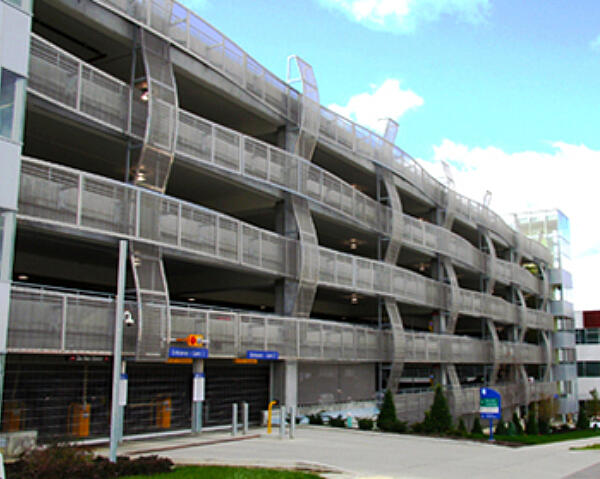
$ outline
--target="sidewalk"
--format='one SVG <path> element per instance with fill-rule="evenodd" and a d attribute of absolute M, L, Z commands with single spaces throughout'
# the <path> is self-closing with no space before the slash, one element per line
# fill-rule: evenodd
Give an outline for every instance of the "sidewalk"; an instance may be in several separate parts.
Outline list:
<path fill-rule="evenodd" d="M 270 467 L 297 468 L 328 471 L 323 476 L 340 479 L 376 477 L 380 479 L 453 478 L 509 478 L 546 479 L 559 478 L 582 479 L 600 476 L 600 451 L 569 451 L 570 446 L 590 444 L 595 439 L 586 439 L 528 447 L 512 448 L 476 442 L 414 436 L 308 426 L 299 426 L 296 431 L 296 439 L 280 439 L 277 430 L 267 436 L 265 428 L 252 429 L 249 434 L 255 437 L 224 442 L 232 436 L 227 432 L 205 433 L 198 435 L 127 443 L 119 448 L 119 454 L 144 454 L 161 447 L 163 452 L 149 452 L 168 457 L 178 464 L 219 464 Z"/>

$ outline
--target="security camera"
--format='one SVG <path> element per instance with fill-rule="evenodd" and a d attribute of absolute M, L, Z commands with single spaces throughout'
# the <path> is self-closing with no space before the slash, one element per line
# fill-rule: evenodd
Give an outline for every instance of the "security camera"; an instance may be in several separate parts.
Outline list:
<path fill-rule="evenodd" d="M 134 325 L 136 323 L 135 322 L 130 311 L 125 311 L 124 314 L 124 322 L 127 327 L 130 327 Z"/>

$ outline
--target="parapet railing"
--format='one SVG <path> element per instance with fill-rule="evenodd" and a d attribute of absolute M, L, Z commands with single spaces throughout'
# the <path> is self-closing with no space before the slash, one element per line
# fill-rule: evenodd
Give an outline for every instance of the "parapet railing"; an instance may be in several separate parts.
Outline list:
<path fill-rule="evenodd" d="M 277 112 L 295 123 L 299 122 L 301 105 L 299 99 L 301 94 L 267 70 L 236 44 L 192 11 L 175 0 L 93 0 L 168 38 L 175 44 L 210 65 Z M 509 227 L 500 216 L 481 204 L 455 192 L 439 182 L 409 155 L 393 144 L 393 158 L 388 158 L 385 152 L 389 147 L 383 137 L 326 108 L 321 106 L 320 136 L 348 150 L 384 165 L 408 180 L 438 204 L 443 204 L 448 195 L 455 196 L 458 213 L 461 217 L 483 225 L 499 234 L 510 244 L 519 245 L 526 255 L 551 263 L 553 254 L 543 246 Z"/>
<path fill-rule="evenodd" d="M 382 233 L 389 233 L 391 221 L 391 210 L 325 170 L 297 156 L 199 117 L 183 110 L 178 110 L 176 153 L 197 163 L 209 165 L 307 197 Z M 112 128 L 141 138 L 145 130 L 145 104 L 133 93 L 128 85 L 90 66 L 38 36 L 32 35 L 29 89 L 34 93 Z M 485 270 L 488 257 L 466 240 L 446 229 L 404 214 L 403 241 L 409 246 L 447 255 L 481 272 Z M 497 260 L 501 266 L 506 263 L 505 267 L 498 269 L 497 279 L 507 284 L 517 283 L 530 292 L 540 294 L 541 286 L 538 280 L 518 265 Z M 129 116 L 130 107 L 134 115 Z"/>
<path fill-rule="evenodd" d="M 380 330 L 370 327 L 313 319 L 286 317 L 249 312 L 238 312 L 197 307 L 171 306 L 171 341 L 192 334 L 202 334 L 210 340 L 210 357 L 243 357 L 248 350 L 278 351 L 283 359 L 329 360 L 375 362 L 392 360 L 391 334 L 389 330 Z M 113 297 L 105 297 L 73 291 L 67 292 L 37 287 L 12 286 L 8 334 L 8 348 L 10 352 L 44 351 L 68 354 L 111 354 L 113 346 L 115 305 Z M 406 331 L 405 336 L 405 361 L 411 363 L 459 363 L 486 364 L 493 361 L 492 341 L 462 336 Z M 529 344 L 501 342 L 502 351 L 499 357 L 501 363 L 544 363 L 542 347 Z M 128 354 L 135 354 L 136 327 L 124 328 L 124 351 Z M 126 310 L 136 312 L 136 302 L 126 301 Z"/>
<path fill-rule="evenodd" d="M 55 164 L 24 157 L 22 160 L 18 218 L 39 221 L 56 226 L 69 226 L 149 243 L 205 258 L 209 261 L 218 261 L 280 276 L 297 277 L 298 241 L 253 226 L 215 211 L 156 193 L 149 190 Z M 439 309 L 447 309 L 448 285 L 403 268 L 317 246 L 318 283 L 338 289 L 391 296 L 402 302 L 427 306 Z M 460 312 L 478 317 L 490 317 L 500 322 L 513 324 L 518 322 L 520 308 L 496 296 L 460 289 Z M 529 325 L 532 317 L 541 323 L 540 329 L 553 329 L 552 314 L 534 310 L 526 310 L 525 320 Z"/>
<path fill-rule="evenodd" d="M 502 407 L 506 408 L 521 405 L 526 405 L 528 401 L 538 401 L 554 397 L 556 390 L 556 382 L 534 382 L 525 384 L 507 383 L 490 386 L 502 394 Z M 434 394 L 432 390 L 423 392 L 400 394 L 395 394 L 394 401 L 399 419 L 414 422 L 421 421 L 433 402 Z M 456 415 L 478 413 L 480 406 L 480 396 L 479 387 L 464 387 L 457 391 L 450 388 L 445 388 L 451 409 Z"/>
<path fill-rule="evenodd" d="M 283 276 L 296 276 L 296 242 L 286 238 L 200 206 L 167 197 L 149 190 L 91 174 L 25 157 L 22 161 L 19 206 L 19 218 L 42 218 L 51 224 L 68 225 L 92 231 L 108 232 L 121 237 L 140 240 L 161 246 L 171 247 L 182 251 Z"/>

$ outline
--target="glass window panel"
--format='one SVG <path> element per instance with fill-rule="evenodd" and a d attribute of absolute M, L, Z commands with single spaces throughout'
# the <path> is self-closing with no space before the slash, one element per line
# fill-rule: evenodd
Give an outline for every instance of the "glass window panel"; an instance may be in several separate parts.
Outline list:
<path fill-rule="evenodd" d="M 16 141 L 20 141 L 22 136 L 22 120 L 24 93 L 24 78 L 6 69 L 2 69 L 0 75 L 0 136 Z"/>

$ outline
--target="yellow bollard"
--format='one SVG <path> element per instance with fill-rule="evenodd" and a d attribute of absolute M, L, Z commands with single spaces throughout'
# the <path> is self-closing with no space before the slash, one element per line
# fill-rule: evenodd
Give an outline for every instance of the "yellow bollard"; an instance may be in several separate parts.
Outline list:
<path fill-rule="evenodd" d="M 268 405 L 268 414 L 267 433 L 271 435 L 272 429 L 272 410 L 273 406 L 277 404 L 277 401 L 271 401 Z"/>

